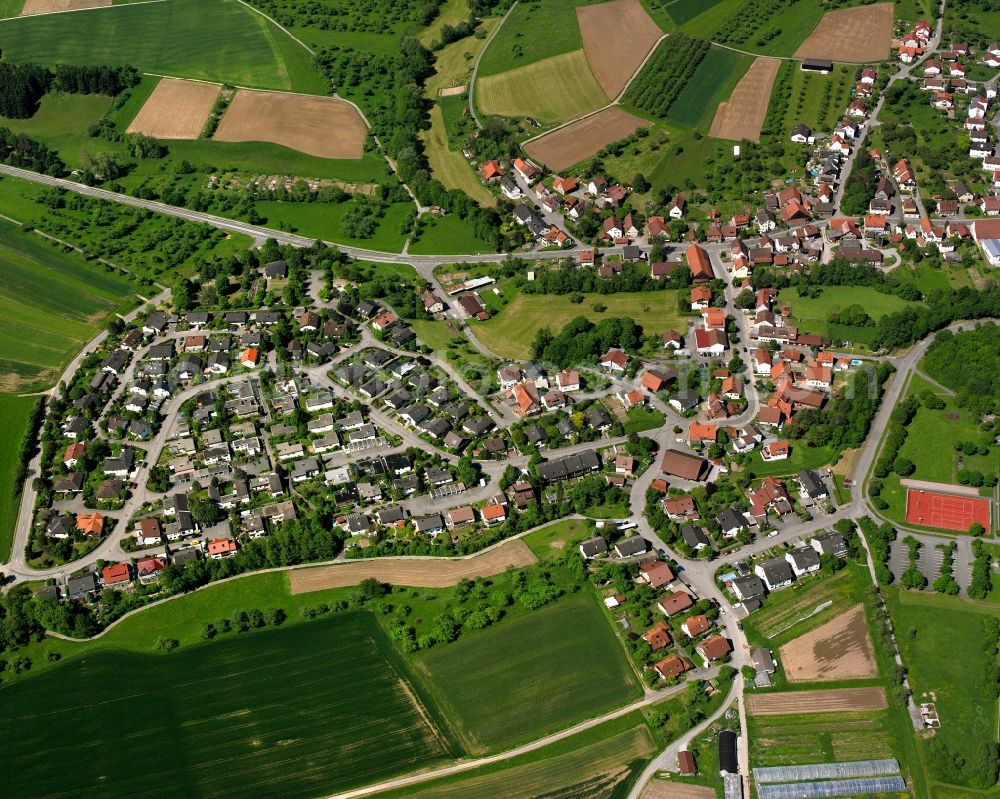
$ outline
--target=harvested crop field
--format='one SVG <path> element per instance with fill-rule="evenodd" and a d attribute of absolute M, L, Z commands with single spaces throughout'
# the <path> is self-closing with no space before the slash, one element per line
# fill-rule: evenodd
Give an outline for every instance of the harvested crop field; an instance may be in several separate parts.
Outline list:
<path fill-rule="evenodd" d="M 485 114 L 510 117 L 531 116 L 545 123 L 568 121 L 607 105 L 608 99 L 592 72 L 582 49 L 551 57 L 519 68 L 479 79 L 476 85 L 476 103 Z"/>
<path fill-rule="evenodd" d="M 804 682 L 870 678 L 876 676 L 877 668 L 863 605 L 859 605 L 781 647 L 779 657 L 789 681 Z"/>
<path fill-rule="evenodd" d="M 112 6 L 112 0 L 26 0 L 19 16 L 27 16 L 41 14 L 97 8 Z"/>
<path fill-rule="evenodd" d="M 715 799 L 716 793 L 714 789 L 709 787 L 675 782 L 669 780 L 651 779 L 647 784 L 640 795 L 640 799 Z"/>
<path fill-rule="evenodd" d="M 893 4 L 889 3 L 878 4 L 832 11 L 825 14 L 812 32 L 794 53 L 796 58 L 812 58 L 859 63 L 877 62 L 888 57 L 892 38 L 893 18 Z"/>
<path fill-rule="evenodd" d="M 500 573 L 510 566 L 520 567 L 535 563 L 537 559 L 522 540 L 514 539 L 474 556 L 466 558 L 439 558 L 429 557 L 387 558 L 348 561 L 341 564 L 289 571 L 291 594 L 356 585 L 364 580 L 373 577 L 388 584 L 433 588 L 451 587 L 463 578 L 487 577 Z"/>
<path fill-rule="evenodd" d="M 137 132 L 157 138 L 168 139 L 196 139 L 201 135 L 220 90 L 220 86 L 216 84 L 170 78 L 162 78 L 127 128 L 127 132 Z"/>
<path fill-rule="evenodd" d="M 740 141 L 746 139 L 755 142 L 760 140 L 760 133 L 768 107 L 773 82 L 781 62 L 773 58 L 757 58 L 736 86 L 728 101 L 721 102 L 718 107 L 709 132 L 710 137 Z"/>
<path fill-rule="evenodd" d="M 367 130 L 358 110 L 345 101 L 326 97 L 247 90 L 238 91 L 223 117 L 213 138 L 217 140 L 230 142 L 263 141 L 278 144 L 313 156 L 336 159 L 362 159 Z"/>
<path fill-rule="evenodd" d="M 835 713 L 859 711 L 884 710 L 887 706 L 884 689 L 880 687 L 866 687 L 805 691 L 782 692 L 759 694 L 752 694 L 746 697 L 748 714 L 758 716 L 806 713 Z"/>
<path fill-rule="evenodd" d="M 649 127 L 652 123 L 616 107 L 611 107 L 546 135 L 525 145 L 524 149 L 528 154 L 542 162 L 552 170 L 559 172 L 593 155 L 610 143 L 626 137 L 640 127 Z"/>
<path fill-rule="evenodd" d="M 577 18 L 587 59 L 595 77 L 607 95 L 613 99 L 617 98 L 663 33 L 646 12 L 638 0 L 614 0 L 610 2 L 576 8 Z"/>

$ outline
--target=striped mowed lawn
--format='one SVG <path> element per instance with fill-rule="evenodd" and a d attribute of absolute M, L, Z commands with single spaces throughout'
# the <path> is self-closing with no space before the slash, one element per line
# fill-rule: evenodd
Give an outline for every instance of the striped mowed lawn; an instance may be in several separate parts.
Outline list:
<path fill-rule="evenodd" d="M 555 123 L 570 120 L 597 109 L 607 104 L 609 100 L 591 71 L 583 49 L 550 57 L 534 63 L 495 75 L 478 79 L 476 86 L 476 101 L 484 114 L 510 117 L 531 116 L 544 123 Z"/>

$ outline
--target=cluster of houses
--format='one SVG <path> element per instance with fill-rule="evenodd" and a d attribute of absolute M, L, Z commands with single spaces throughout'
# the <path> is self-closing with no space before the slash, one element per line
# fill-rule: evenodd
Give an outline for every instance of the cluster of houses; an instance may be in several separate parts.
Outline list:
<path fill-rule="evenodd" d="M 899 60 L 906 64 L 910 64 L 918 60 L 924 55 L 925 49 L 933 35 L 932 25 L 927 21 L 922 19 L 916 23 L 911 31 L 900 37 L 900 42 L 897 52 Z"/>

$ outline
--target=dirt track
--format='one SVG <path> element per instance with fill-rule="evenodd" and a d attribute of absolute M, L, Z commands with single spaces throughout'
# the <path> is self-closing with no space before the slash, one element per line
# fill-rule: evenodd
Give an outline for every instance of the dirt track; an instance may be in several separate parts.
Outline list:
<path fill-rule="evenodd" d="M 155 138 L 185 140 L 197 139 L 201 135 L 220 90 L 220 85 L 172 78 L 161 78 L 128 127 L 127 132 L 139 132 Z"/>
<path fill-rule="evenodd" d="M 317 157 L 341 159 L 362 159 L 367 130 L 363 120 L 355 108 L 348 103 L 334 98 L 239 89 L 224 115 L 213 138 L 220 141 L 236 142 L 259 141 L 275 143 Z"/>
<path fill-rule="evenodd" d="M 108 7 L 112 5 L 112 0 L 26 0 L 19 16 L 26 16 L 58 12 L 77 10 Z"/>
<path fill-rule="evenodd" d="M 611 107 L 551 133 L 525 145 L 526 152 L 541 161 L 552 170 L 558 172 L 593 155 L 610 143 L 626 137 L 638 128 L 651 126 L 650 122 L 630 114 L 618 107 Z"/>
<path fill-rule="evenodd" d="M 829 713 L 880 710 L 888 707 L 883 687 L 866 687 L 864 688 L 852 688 L 753 694 L 746 696 L 746 707 L 749 714 L 758 716 L 809 713 Z"/>
<path fill-rule="evenodd" d="M 778 657 L 790 682 L 808 682 L 871 678 L 878 673 L 863 606 L 859 605 L 781 647 Z"/>
<path fill-rule="evenodd" d="M 462 578 L 486 577 L 500 573 L 510 566 L 525 566 L 537 562 L 536 557 L 522 540 L 514 538 L 488 551 L 469 558 L 438 558 L 428 557 L 363 559 L 314 568 L 293 570 L 289 573 L 292 594 L 356 585 L 363 580 L 373 577 L 385 583 L 415 587 L 441 588 L 453 586 Z"/>
<path fill-rule="evenodd" d="M 859 63 L 867 63 L 880 61 L 888 57 L 892 38 L 893 18 L 893 3 L 880 4 L 831 11 L 825 14 L 812 32 L 794 53 L 796 58 L 812 58 Z"/>
<path fill-rule="evenodd" d="M 614 99 L 621 93 L 631 77 L 662 34 L 659 28 L 646 12 L 638 0 L 613 0 L 611 2 L 579 7 L 576 11 L 586 56 L 594 75 L 609 98 Z"/>
<path fill-rule="evenodd" d="M 760 133 L 768 107 L 773 82 L 781 62 L 773 58 L 757 58 L 735 87 L 729 100 L 719 104 L 709 132 L 710 137 L 739 141 L 746 139 L 755 142 L 760 140 Z"/>

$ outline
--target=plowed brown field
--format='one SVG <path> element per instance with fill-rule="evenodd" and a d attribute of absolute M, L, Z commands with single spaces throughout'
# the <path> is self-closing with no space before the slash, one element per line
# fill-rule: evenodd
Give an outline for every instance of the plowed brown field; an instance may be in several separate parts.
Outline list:
<path fill-rule="evenodd" d="M 335 98 L 240 89 L 237 93 L 223 117 L 213 138 L 220 141 L 236 142 L 255 141 L 272 142 L 313 156 L 340 159 L 362 159 L 367 130 L 359 112 L 349 103 Z"/>
<path fill-rule="evenodd" d="M 769 102 L 773 82 L 781 61 L 773 58 L 757 58 L 734 89 L 729 100 L 719 104 L 709 132 L 710 137 L 739 141 L 745 139 L 758 142 Z"/>
<path fill-rule="evenodd" d="M 579 7 L 576 11 L 586 56 L 594 75 L 609 98 L 616 99 L 663 33 L 646 12 L 639 0 L 613 0 L 609 2 Z"/>
<path fill-rule="evenodd" d="M 559 172 L 593 155 L 610 143 L 626 137 L 640 127 L 647 127 L 653 124 L 615 106 L 568 125 L 527 144 L 524 148 L 528 154 L 541 161 L 553 171 Z"/>
<path fill-rule="evenodd" d="M 793 682 L 805 682 L 871 678 L 878 673 L 863 606 L 859 605 L 781 647 L 779 651 L 780 659 L 788 679 Z"/>
<path fill-rule="evenodd" d="M 112 0 L 26 0 L 19 15 L 25 16 L 67 11 L 107 7 L 112 5 Z"/>
<path fill-rule="evenodd" d="M 877 4 L 827 12 L 813 31 L 794 53 L 796 58 L 812 58 L 859 63 L 864 63 L 880 61 L 888 57 L 892 38 L 893 18 L 893 3 L 881 3 Z"/>
<path fill-rule="evenodd" d="M 156 138 L 169 139 L 196 139 L 201 135 L 220 90 L 220 85 L 172 78 L 162 78 L 127 128 L 127 132 L 139 132 Z"/>
<path fill-rule="evenodd" d="M 488 577 L 502 572 L 509 566 L 521 567 L 535 563 L 537 559 L 522 539 L 513 539 L 475 556 L 464 558 L 405 557 L 401 558 L 379 558 L 347 561 L 341 564 L 289 571 L 291 594 L 356 585 L 365 579 L 374 578 L 385 583 L 415 587 L 440 588 L 453 586 L 462 578 Z"/>
<path fill-rule="evenodd" d="M 809 713 L 827 713 L 882 710 L 888 707 L 883 687 L 865 687 L 821 690 L 753 694 L 746 696 L 747 712 L 753 715 L 775 715 Z"/>

